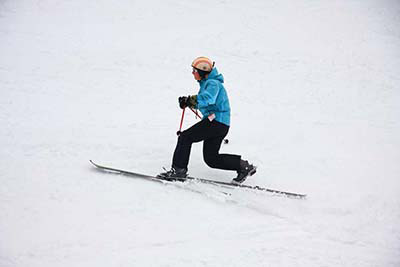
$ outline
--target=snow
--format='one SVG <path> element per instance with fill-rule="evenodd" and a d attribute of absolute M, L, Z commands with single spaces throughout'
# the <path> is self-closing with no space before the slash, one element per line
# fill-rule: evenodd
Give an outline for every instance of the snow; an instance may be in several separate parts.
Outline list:
<path fill-rule="evenodd" d="M 21 1 L 3 0 L 0 7 L 0 266 L 324 266 L 400 266 L 400 123 L 400 77 L 400 4 L 397 0 L 309 1 L 178 1 L 91 1 Z M 98 172 L 90 165 L 90 161 L 154 175 L 170 165 L 181 113 L 177 103 L 177 96 L 197 93 L 198 86 L 192 77 L 190 63 L 196 56 L 211 57 L 225 78 L 232 109 L 232 126 L 228 136 L 230 143 L 222 147 L 223 152 L 241 154 L 259 167 L 257 174 L 245 183 L 307 194 L 307 200 L 291 199 L 239 189 L 231 190 L 229 196 L 210 185 L 191 184 L 172 186 Z M 189 168 L 191 175 L 229 181 L 235 173 L 209 169 L 202 160 L 201 145 L 194 145 Z M 184 128 L 196 122 L 193 114 L 186 114 Z"/>

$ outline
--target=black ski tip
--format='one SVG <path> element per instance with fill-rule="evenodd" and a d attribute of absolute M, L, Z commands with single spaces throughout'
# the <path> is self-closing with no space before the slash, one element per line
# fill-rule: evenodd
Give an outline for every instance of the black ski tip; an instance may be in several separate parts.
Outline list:
<path fill-rule="evenodd" d="M 257 171 L 257 166 L 254 166 L 254 168 L 249 174 L 249 176 L 253 176 Z"/>
<path fill-rule="evenodd" d="M 94 167 L 99 168 L 103 168 L 103 166 L 101 166 L 93 161 L 94 160 L 89 160 L 89 161 Z"/>
<path fill-rule="evenodd" d="M 89 160 L 89 162 L 93 165 L 97 167 L 98 165 L 95 163 L 93 162 L 95 161 Z"/>

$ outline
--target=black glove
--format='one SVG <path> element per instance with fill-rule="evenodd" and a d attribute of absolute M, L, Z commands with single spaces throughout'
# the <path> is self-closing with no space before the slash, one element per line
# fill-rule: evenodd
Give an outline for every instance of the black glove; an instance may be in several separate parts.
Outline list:
<path fill-rule="evenodd" d="M 194 95 L 190 96 L 182 96 L 178 98 L 180 108 L 183 109 L 187 107 L 194 108 L 196 107 L 197 103 L 197 95 Z"/>
<path fill-rule="evenodd" d="M 187 101 L 188 103 L 188 97 L 184 96 L 182 96 L 178 98 L 180 108 L 183 109 L 187 107 L 188 106 Z"/>

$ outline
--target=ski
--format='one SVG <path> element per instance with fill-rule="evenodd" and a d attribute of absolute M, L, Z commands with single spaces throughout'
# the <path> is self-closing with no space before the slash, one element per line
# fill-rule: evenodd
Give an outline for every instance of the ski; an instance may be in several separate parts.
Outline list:
<path fill-rule="evenodd" d="M 233 183 L 220 181 L 194 177 L 188 176 L 186 180 L 196 181 L 198 182 L 224 186 L 231 188 L 242 188 L 252 190 L 262 191 L 274 194 L 279 195 L 295 198 L 305 198 L 307 194 L 302 194 L 284 191 L 267 188 L 262 187 L 258 186 L 254 186 L 243 184 L 235 184 Z M 184 182 L 180 180 L 170 180 L 164 179 L 160 177 L 129 171 L 124 170 L 100 165 L 90 160 L 90 163 L 94 165 L 97 168 L 106 171 L 117 173 L 128 176 L 142 178 L 150 180 L 157 182 L 165 183 Z"/>
<path fill-rule="evenodd" d="M 108 167 L 100 165 L 90 160 L 90 163 L 94 165 L 97 168 L 103 170 L 120 174 L 128 176 L 132 176 L 146 179 L 159 182 L 170 182 L 167 180 L 162 179 L 155 177 L 157 176 L 148 175 L 134 172 Z"/>
<path fill-rule="evenodd" d="M 295 193 L 273 189 L 263 187 L 255 185 L 255 186 L 248 185 L 244 184 L 238 184 L 227 182 L 212 180 L 201 178 L 191 177 L 187 178 L 192 179 L 203 183 L 207 183 L 220 185 L 232 187 L 236 187 L 253 190 L 262 191 L 275 194 L 282 195 L 289 197 L 298 198 L 305 198 L 306 194 Z"/>
<path fill-rule="evenodd" d="M 141 178 L 151 181 L 158 182 L 167 185 L 174 185 L 180 187 L 178 188 L 183 188 L 193 192 L 203 194 L 203 192 L 192 188 L 182 187 L 181 187 L 179 183 L 175 183 L 180 180 L 173 180 L 163 179 L 159 177 L 140 173 L 113 168 L 100 165 L 90 160 L 91 165 L 92 164 L 98 169 L 102 171 L 118 174 L 120 174 L 128 177 Z M 221 190 L 217 192 L 227 196 L 231 195 L 231 194 Z"/>

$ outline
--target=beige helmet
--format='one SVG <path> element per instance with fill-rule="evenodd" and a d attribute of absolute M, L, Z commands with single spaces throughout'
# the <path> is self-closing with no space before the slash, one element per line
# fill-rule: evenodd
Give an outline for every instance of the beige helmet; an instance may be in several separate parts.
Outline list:
<path fill-rule="evenodd" d="M 196 69 L 199 70 L 206 72 L 211 72 L 214 66 L 215 62 L 212 62 L 209 58 L 205 57 L 198 57 L 192 62 L 191 66 Z"/>

